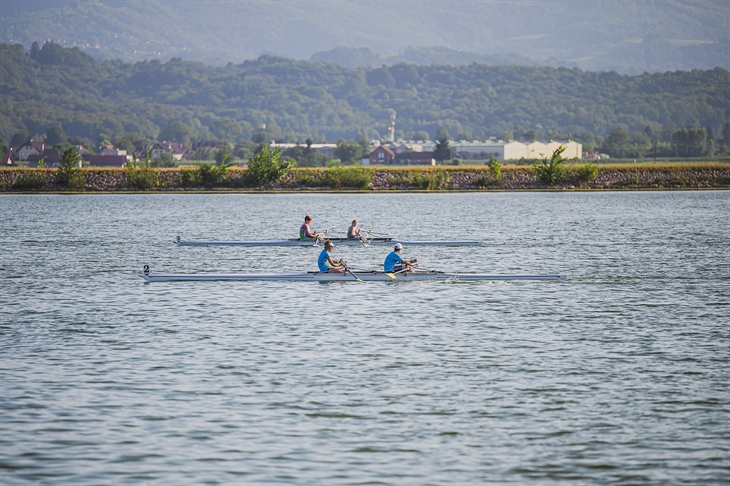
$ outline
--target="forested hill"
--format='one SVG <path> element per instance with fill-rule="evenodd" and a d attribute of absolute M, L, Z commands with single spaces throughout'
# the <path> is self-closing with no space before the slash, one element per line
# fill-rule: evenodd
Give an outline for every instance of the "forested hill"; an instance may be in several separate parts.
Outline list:
<path fill-rule="evenodd" d="M 722 68 L 730 69 L 730 4 L 725 0 L 345 0 L 1 0 L 0 5 L 0 43 L 22 44 L 28 49 L 34 41 L 41 43 L 50 39 L 65 47 L 75 46 L 99 59 L 119 59 L 129 62 L 158 59 L 164 62 L 174 57 L 217 65 L 242 62 L 270 54 L 303 60 L 317 60 L 340 63 L 348 67 L 377 67 L 399 63 L 464 65 L 472 62 L 576 67 L 587 70 L 636 74 L 661 71 Z"/>
<path fill-rule="evenodd" d="M 28 54 L 21 45 L 0 44 L 0 134 L 7 143 L 15 134 L 44 134 L 49 126 L 60 126 L 69 137 L 80 137 L 95 142 L 101 136 L 110 138 L 127 133 L 156 138 L 175 121 L 189 127 L 188 139 L 249 138 L 264 124 L 266 138 L 289 141 L 353 139 L 386 136 L 392 110 L 397 113 L 396 134 L 408 138 L 435 134 L 441 126 L 453 137 L 471 138 L 534 130 L 540 139 L 604 135 L 619 125 L 634 132 L 692 125 L 711 128 L 718 134 L 730 115 L 730 72 L 719 68 L 707 71 L 671 72 L 630 76 L 609 72 L 585 72 L 577 69 L 534 67 L 493 67 L 477 64 L 462 67 L 399 65 L 374 69 L 348 69 L 338 65 L 264 56 L 256 60 L 218 68 L 174 58 L 168 62 L 151 61 L 130 64 L 119 61 L 99 62 L 77 49 L 68 49 L 50 43 Z"/>

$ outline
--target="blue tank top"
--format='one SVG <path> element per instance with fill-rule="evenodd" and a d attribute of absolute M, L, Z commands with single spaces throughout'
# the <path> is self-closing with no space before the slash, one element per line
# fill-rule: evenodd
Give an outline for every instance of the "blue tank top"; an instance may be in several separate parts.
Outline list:
<path fill-rule="evenodd" d="M 402 262 L 403 258 L 399 254 L 393 251 L 385 257 L 384 266 L 384 271 L 387 272 L 393 271 L 395 265 Z"/>
<path fill-rule="evenodd" d="M 318 261 L 318 266 L 320 271 L 323 272 L 327 272 L 329 269 L 329 264 L 328 260 L 330 256 L 330 255 L 326 250 L 322 250 L 319 256 Z"/>

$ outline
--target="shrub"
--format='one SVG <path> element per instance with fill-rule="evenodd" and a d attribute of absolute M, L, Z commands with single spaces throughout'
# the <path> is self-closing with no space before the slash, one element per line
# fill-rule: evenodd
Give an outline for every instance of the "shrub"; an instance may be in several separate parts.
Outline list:
<path fill-rule="evenodd" d="M 48 186 L 48 179 L 45 174 L 39 173 L 22 173 L 15 181 L 12 185 L 12 188 L 18 190 L 45 190 Z"/>
<path fill-rule="evenodd" d="M 552 185 L 563 180 L 566 173 L 566 169 L 564 164 L 567 160 L 567 158 L 562 157 L 562 153 L 567 149 L 562 145 L 555 150 L 550 158 L 544 158 L 539 162 L 532 165 L 532 170 L 537 176 L 540 181 L 547 185 Z"/>
<path fill-rule="evenodd" d="M 70 190 L 78 192 L 78 191 L 82 191 L 85 189 L 86 181 L 85 175 L 78 169 L 70 175 L 67 182 L 67 186 Z"/>
<path fill-rule="evenodd" d="M 181 185 L 184 187 L 188 187 L 192 186 L 197 185 L 196 170 L 194 169 L 183 169 L 181 173 Z"/>
<path fill-rule="evenodd" d="M 598 172 L 598 166 L 595 164 L 587 163 L 579 168 L 577 172 L 578 177 L 580 181 L 585 182 L 589 182 L 595 180 L 597 176 Z"/>
<path fill-rule="evenodd" d="M 249 160 L 248 164 L 248 168 L 245 176 L 247 181 L 250 185 L 259 186 L 270 184 L 282 178 L 293 166 L 290 160 L 281 160 L 281 149 L 278 148 L 273 151 L 267 145 L 263 145 L 260 151 Z"/>
<path fill-rule="evenodd" d="M 501 166 L 497 160 L 492 157 L 490 165 L 490 173 L 491 177 L 494 182 L 500 182 L 502 177 Z"/>
<path fill-rule="evenodd" d="M 209 188 L 216 186 L 220 186 L 224 184 L 226 172 L 230 166 L 227 164 L 222 164 L 217 166 L 209 163 L 204 163 L 193 169 L 184 169 L 181 174 L 181 184 L 186 187 L 195 186 L 203 186 Z"/>
<path fill-rule="evenodd" d="M 295 186 L 310 187 L 315 187 L 321 185 L 321 184 L 318 178 L 316 178 L 313 172 L 309 170 L 297 170 L 294 175 L 294 179 L 291 184 Z"/>
<path fill-rule="evenodd" d="M 60 162 L 60 166 L 58 170 L 57 181 L 62 184 L 66 185 L 70 189 L 74 191 L 79 191 L 84 189 L 85 185 L 85 179 L 84 175 L 79 168 L 80 156 L 76 148 L 74 147 L 70 147 L 63 151 Z"/>
<path fill-rule="evenodd" d="M 149 160 L 144 166 L 136 166 L 131 164 L 127 164 L 124 170 L 128 185 L 131 187 L 144 190 L 153 187 L 160 186 L 159 172 L 150 166 Z"/>
<path fill-rule="evenodd" d="M 428 190 L 443 189 L 447 187 L 450 181 L 450 175 L 446 170 L 439 169 L 434 173 L 430 172 L 425 174 L 419 173 L 412 174 L 409 178 L 410 180 L 410 184 L 422 190 Z"/>
<path fill-rule="evenodd" d="M 208 188 L 221 185 L 225 178 L 225 173 L 229 166 L 223 162 L 219 165 L 214 165 L 205 163 L 198 166 L 196 170 L 196 180 L 198 184 Z"/>
<path fill-rule="evenodd" d="M 323 173 L 321 179 L 323 184 L 334 188 L 347 187 L 362 189 L 367 189 L 371 182 L 372 178 L 372 170 L 364 168 L 354 167 L 346 167 L 339 166 L 330 168 Z"/>

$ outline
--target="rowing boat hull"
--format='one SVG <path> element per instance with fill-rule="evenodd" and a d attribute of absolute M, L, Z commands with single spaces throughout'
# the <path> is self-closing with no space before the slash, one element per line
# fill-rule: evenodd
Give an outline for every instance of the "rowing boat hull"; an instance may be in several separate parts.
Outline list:
<path fill-rule="evenodd" d="M 319 246 L 317 242 L 313 240 L 289 239 L 254 240 L 185 240 L 175 239 L 174 243 L 179 246 L 302 246 L 306 247 Z M 408 241 L 390 238 L 373 238 L 365 240 L 341 238 L 328 238 L 336 245 L 360 246 L 379 245 L 393 245 L 396 243 L 400 243 L 405 246 L 476 246 L 481 245 L 481 242 L 475 241 Z"/>
<path fill-rule="evenodd" d="M 456 282 L 469 281 L 521 281 L 544 280 L 561 280 L 567 277 L 560 275 L 501 275 L 479 274 L 466 274 L 431 271 L 425 271 L 390 273 L 372 271 L 372 272 L 339 273 L 307 272 L 251 273 L 229 274 L 203 273 L 197 274 L 165 274 L 153 275 L 145 272 L 141 277 L 148 282 L 197 281 L 297 281 L 320 282 L 353 282 L 358 280 L 367 281 L 386 281 L 390 282 L 399 281 L 452 281 Z"/>

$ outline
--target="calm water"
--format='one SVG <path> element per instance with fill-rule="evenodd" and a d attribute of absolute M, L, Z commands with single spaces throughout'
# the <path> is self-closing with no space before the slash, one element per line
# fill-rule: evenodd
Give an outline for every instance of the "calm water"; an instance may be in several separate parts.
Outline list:
<path fill-rule="evenodd" d="M 728 484 L 730 474 L 730 191 L 613 193 L 178 195 L 1 196 L 0 234 L 0 484 L 272 484 L 315 485 L 592 484 Z M 313 228 L 344 231 L 354 217 L 362 227 L 408 239 L 476 239 L 486 242 L 482 248 L 404 248 L 403 256 L 418 258 L 423 267 L 453 271 L 569 274 L 564 282 L 474 283 L 386 283 L 198 282 L 146 284 L 138 277 L 144 263 L 157 272 L 304 270 L 316 268 L 316 248 L 177 248 L 173 237 L 227 239 L 293 237 L 306 213 L 314 217 Z M 389 248 L 336 247 L 335 254 L 358 268 L 378 268 Z"/>

